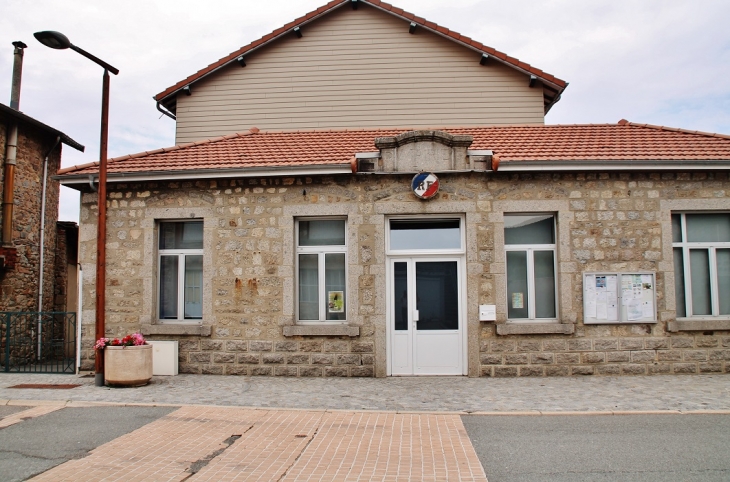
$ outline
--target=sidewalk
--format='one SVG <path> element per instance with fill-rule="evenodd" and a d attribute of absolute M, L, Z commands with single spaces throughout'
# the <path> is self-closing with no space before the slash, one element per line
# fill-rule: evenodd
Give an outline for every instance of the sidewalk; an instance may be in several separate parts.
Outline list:
<path fill-rule="evenodd" d="M 0 405 L 19 400 L 43 400 L 69 402 L 104 402 L 118 404 L 157 404 L 233 406 L 255 408 L 284 408 L 318 410 L 363 410 L 409 412 L 446 412 L 463 413 L 486 412 L 512 413 L 521 412 L 586 412 L 663 411 L 683 412 L 704 411 L 730 411 L 730 375 L 724 375 L 520 378 L 500 379 L 455 377 L 363 378 L 311 378 L 245 377 L 202 375 L 180 375 L 172 377 L 154 377 L 148 386 L 130 389 L 114 389 L 94 386 L 94 377 L 81 377 L 72 375 L 2 374 L 0 378 Z M 7 387 L 19 384 L 78 384 L 82 386 L 70 389 L 15 389 Z"/>
<path fill-rule="evenodd" d="M 102 405 L 172 405 L 180 408 L 142 427 L 94 449 L 84 457 L 65 462 L 33 478 L 38 481 L 143 481 L 147 480 L 194 481 L 244 480 L 249 481 L 446 481 L 450 480 L 486 482 L 486 475 L 460 416 L 468 413 L 514 415 L 662 413 L 670 414 L 701 413 L 730 414 L 730 377 L 726 375 L 595 378 L 472 379 L 457 377 L 346 379 L 261 378 L 182 375 L 174 377 L 154 377 L 150 386 L 128 389 L 95 388 L 93 376 L 0 374 L 0 406 L 7 415 L 0 420 L 0 426 L 11 426 L 41 417 L 50 417 L 58 410 L 75 410 Z M 9 388 L 18 384 L 81 385 L 74 388 Z"/>

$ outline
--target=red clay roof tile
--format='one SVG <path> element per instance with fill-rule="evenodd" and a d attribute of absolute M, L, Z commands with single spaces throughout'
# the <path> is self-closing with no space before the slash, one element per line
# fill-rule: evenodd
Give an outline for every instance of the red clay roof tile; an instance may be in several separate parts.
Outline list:
<path fill-rule="evenodd" d="M 470 149 L 491 149 L 503 162 L 540 160 L 549 161 L 678 160 L 730 160 L 730 136 L 649 125 L 630 123 L 623 120 L 616 124 L 570 125 L 530 125 L 471 127 L 451 127 L 439 129 L 457 135 L 471 135 L 474 140 Z M 355 153 L 378 151 L 374 144 L 375 137 L 394 136 L 412 129 L 359 129 L 304 131 L 261 131 L 252 127 L 249 131 L 167 148 L 109 159 L 108 174 L 219 169 L 243 169 L 251 167 L 296 166 L 315 166 L 350 163 Z M 98 162 L 58 170 L 58 175 L 86 175 L 98 172 Z"/>

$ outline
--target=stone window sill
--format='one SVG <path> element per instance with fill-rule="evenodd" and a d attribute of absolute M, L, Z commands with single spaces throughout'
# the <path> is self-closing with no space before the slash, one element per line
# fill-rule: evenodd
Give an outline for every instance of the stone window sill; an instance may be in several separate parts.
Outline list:
<path fill-rule="evenodd" d="M 667 329 L 669 332 L 690 331 L 705 331 L 730 330 L 730 319 L 717 319 L 713 320 L 703 319 L 681 318 L 667 324 Z"/>
<path fill-rule="evenodd" d="M 575 324 L 559 323 L 543 323 L 533 324 L 511 323 L 496 324 L 498 335 L 518 335 L 522 334 L 526 335 L 539 334 L 573 334 L 575 329 Z"/>
<path fill-rule="evenodd" d="M 181 335 L 202 336 L 207 337 L 211 336 L 211 326 L 207 325 L 187 324 L 143 324 L 141 327 L 141 333 L 144 335 Z"/>
<path fill-rule="evenodd" d="M 359 336 L 359 327 L 341 324 L 323 324 L 321 325 L 288 325 L 283 327 L 283 335 L 288 337 L 293 336 L 348 336 L 352 337 Z"/>

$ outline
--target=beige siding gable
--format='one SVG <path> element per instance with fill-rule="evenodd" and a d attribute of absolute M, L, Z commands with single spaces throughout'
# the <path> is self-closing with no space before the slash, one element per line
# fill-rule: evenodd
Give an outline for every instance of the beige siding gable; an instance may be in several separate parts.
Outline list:
<path fill-rule="evenodd" d="M 441 127 L 473 125 L 520 124 L 543 124 L 544 117 L 542 87 L 529 88 L 526 75 L 496 62 L 480 65 L 478 53 L 421 28 L 409 35 L 407 22 L 365 4 L 357 10 L 342 7 L 318 20 L 303 26 L 301 40 L 292 34 L 246 56 L 246 68 L 234 64 L 193 84 L 190 97 L 183 94 L 177 96 L 177 144 L 243 131 L 252 126 L 267 130 L 379 127 Z"/>

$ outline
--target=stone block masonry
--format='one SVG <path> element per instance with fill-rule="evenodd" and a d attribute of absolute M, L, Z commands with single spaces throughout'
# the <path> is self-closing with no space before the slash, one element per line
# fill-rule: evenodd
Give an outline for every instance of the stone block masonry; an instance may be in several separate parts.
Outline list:
<path fill-rule="evenodd" d="M 7 253 L 15 260 L 9 268 L 0 270 L 0 311 L 38 311 L 38 305 L 40 253 L 41 199 L 44 157 L 53 145 L 55 140 L 33 128 L 20 125 L 18 133 L 18 144 L 16 160 L 12 246 L 12 253 Z M 44 248 L 44 262 L 43 311 L 52 311 L 54 307 L 54 267 L 56 248 L 56 223 L 58 216 L 58 206 L 60 191 L 59 183 L 51 177 L 59 168 L 61 156 L 61 144 L 49 156 L 46 198 Z M 5 149 L 7 130 L 6 123 L 0 119 L 0 149 Z M 4 169 L 0 165 L 0 200 L 3 194 Z"/>
<path fill-rule="evenodd" d="M 533 376 L 622 375 L 666 373 L 722 373 L 729 371 L 730 329 L 671 332 L 668 325 L 676 320 L 670 215 L 672 211 L 730 211 L 730 183 L 725 173 L 566 173 L 506 174 L 498 173 L 444 173 L 439 196 L 427 202 L 416 199 L 408 188 L 410 177 L 396 174 L 265 178 L 180 182 L 114 183 L 109 187 L 107 257 L 107 336 L 118 336 L 150 326 L 151 338 L 180 340 L 180 372 L 256 376 L 386 376 L 387 348 L 385 222 L 389 215 L 464 215 L 466 240 L 466 322 L 469 376 Z M 558 322 L 572 329 L 542 335 L 532 324 L 525 334 L 498 335 L 494 323 L 478 322 L 478 304 L 497 304 L 497 324 L 507 323 L 504 239 L 504 213 L 555 213 L 557 229 Z M 285 337 L 283 328 L 296 323 L 295 219 L 310 216 L 337 216 L 347 218 L 347 326 L 355 330 L 352 337 L 318 331 Z M 195 219 L 204 220 L 203 316 L 201 325 L 159 323 L 157 302 L 158 282 L 157 228 L 159 221 Z M 656 324 L 583 325 L 582 275 L 583 271 L 655 271 L 658 319 Z M 92 367 L 96 193 L 83 193 L 81 206 L 80 257 L 84 270 L 83 367 Z"/>

